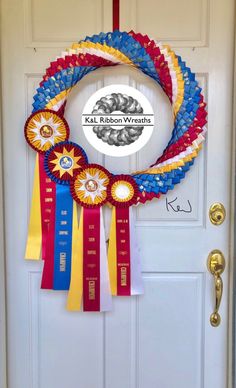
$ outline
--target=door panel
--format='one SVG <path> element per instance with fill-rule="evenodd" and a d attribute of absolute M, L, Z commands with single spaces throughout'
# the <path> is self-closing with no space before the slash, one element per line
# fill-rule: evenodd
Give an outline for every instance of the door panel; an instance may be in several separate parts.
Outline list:
<path fill-rule="evenodd" d="M 137 317 L 138 321 L 138 351 L 137 355 L 138 361 L 138 377 L 141 387 L 153 387 L 158 386 L 166 388 L 170 388 L 176 386 L 190 387 L 194 388 L 201 387 L 204 370 L 203 356 L 203 330 L 202 325 L 203 319 L 204 297 L 204 275 L 199 273 L 157 274 L 148 273 L 144 275 L 145 283 L 146 301 L 143 297 L 139 302 L 139 305 Z M 167 379 L 167 370 L 169 370 L 169 374 Z M 156 311 L 155 315 L 152 311 Z"/>
<path fill-rule="evenodd" d="M 42 263 L 23 261 L 29 215 L 35 154 L 25 143 L 23 135 L 24 122 L 30 113 L 34 93 L 49 62 L 70 44 L 86 35 L 111 29 L 112 0 L 52 2 L 33 0 L 2 0 L 2 62 L 4 177 L 7 267 L 8 339 L 8 360 L 9 388 L 72 388 L 76 387 L 87 388 L 147 388 L 226 388 L 227 374 L 227 363 L 229 218 L 219 227 L 212 226 L 208 218 L 208 207 L 215 201 L 223 202 L 229 215 L 230 179 L 230 155 L 232 91 L 234 0 L 191 1 L 182 0 L 177 3 L 170 0 L 163 2 L 151 0 L 121 1 L 121 30 L 135 29 L 172 45 L 196 74 L 208 104 L 208 135 L 204 148 L 185 180 L 166 196 L 135 208 L 135 221 L 142 262 L 145 294 L 139 298 L 113 298 L 113 311 L 109 313 L 68 313 L 65 309 L 66 293 L 40 290 Z M 134 69 L 120 66 L 115 68 L 100 69 L 85 77 L 71 92 L 65 114 L 71 129 L 71 138 L 85 148 L 91 162 L 100 163 L 113 172 L 131 172 L 147 166 L 154 161 L 164 148 L 170 136 L 173 123 L 172 113 L 166 97 L 155 82 Z M 143 92 L 152 104 L 155 114 L 155 128 L 151 141 L 137 154 L 119 159 L 101 155 L 86 142 L 81 126 L 81 115 L 85 102 L 97 89 L 114 83 L 127 84 Z M 213 279 L 206 269 L 207 255 L 214 248 L 222 250 L 228 263 L 223 276 L 224 292 L 220 310 L 223 322 L 217 329 L 210 326 L 209 319 L 214 307 Z M 105 209 L 105 226 L 107 238 L 109 233 L 110 211 Z M 176 211 L 178 205 L 184 211 Z"/>
<path fill-rule="evenodd" d="M 148 0 L 144 2 L 141 0 L 132 0 L 128 2 L 125 0 L 121 0 L 121 30 L 125 30 L 129 31 L 131 28 L 137 31 L 143 31 L 149 36 L 171 45 L 173 47 L 204 47 L 207 43 L 210 15 L 210 0 L 182 0 L 175 2 L 170 0 L 166 2 L 159 0 Z"/>

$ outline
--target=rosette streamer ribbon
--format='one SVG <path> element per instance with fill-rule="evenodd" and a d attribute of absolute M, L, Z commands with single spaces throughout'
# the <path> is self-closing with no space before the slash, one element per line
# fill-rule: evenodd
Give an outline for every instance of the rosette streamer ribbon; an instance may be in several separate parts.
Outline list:
<path fill-rule="evenodd" d="M 49 223 L 52 216 L 54 206 L 56 185 L 47 175 L 44 169 L 44 165 L 45 153 L 55 144 L 69 137 L 69 128 L 67 123 L 63 118 L 53 111 L 47 110 L 40 110 L 29 117 L 25 125 L 25 137 L 29 145 L 38 152 L 36 158 L 33 190 L 31 210 L 30 216 L 28 236 L 26 248 L 25 258 L 34 260 L 45 259 L 46 255 L 46 251 L 47 239 L 49 227 Z"/>
<path fill-rule="evenodd" d="M 80 310 L 82 298 L 83 300 L 83 311 L 107 311 L 111 310 L 111 296 L 109 280 L 106 245 L 104 227 L 102 212 L 102 205 L 106 202 L 107 194 L 107 188 L 109 181 L 109 172 L 102 167 L 94 164 L 90 164 L 80 171 L 71 185 L 71 192 L 74 199 L 82 206 L 79 230 L 79 250 L 78 255 L 73 256 L 70 287 L 68 296 L 67 309 L 74 311 Z"/>
<path fill-rule="evenodd" d="M 126 296 L 143 294 L 143 284 L 142 280 L 140 259 L 135 236 L 135 230 L 132 211 L 132 205 L 136 202 L 138 190 L 136 183 L 130 176 L 124 175 L 117 175 L 112 178 L 108 190 L 108 201 L 113 205 L 108 252 L 108 257 L 111 289 L 112 295 Z"/>
<path fill-rule="evenodd" d="M 73 206 L 73 199 L 70 192 L 70 188 L 69 184 L 80 168 L 87 163 L 87 157 L 83 149 L 75 143 L 67 141 L 56 144 L 46 154 L 44 164 L 44 168 L 49 178 L 55 182 L 56 187 L 55 192 L 55 196 L 51 210 L 51 216 L 47 238 L 46 253 L 46 259 L 44 264 L 41 287 L 44 289 L 69 290 L 71 271 L 71 260 L 73 255 L 76 254 L 77 244 L 73 241 L 76 237 L 77 229 L 77 208 L 75 203 Z"/>

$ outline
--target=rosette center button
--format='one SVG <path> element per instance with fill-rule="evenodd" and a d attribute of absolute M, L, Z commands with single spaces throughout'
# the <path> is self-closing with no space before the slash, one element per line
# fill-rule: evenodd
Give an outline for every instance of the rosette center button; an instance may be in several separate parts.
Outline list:
<path fill-rule="evenodd" d="M 91 192 L 95 192 L 98 188 L 98 185 L 96 181 L 92 179 L 88 180 L 85 184 L 85 187 L 87 191 Z"/>
<path fill-rule="evenodd" d="M 47 125 L 43 125 L 40 129 L 40 133 L 42 137 L 47 138 L 51 137 L 53 134 L 53 130 L 51 126 Z"/>
<path fill-rule="evenodd" d="M 65 156 L 61 157 L 61 158 L 59 162 L 62 169 L 66 170 L 70 169 L 73 165 L 73 161 L 71 157 L 69 156 Z"/>

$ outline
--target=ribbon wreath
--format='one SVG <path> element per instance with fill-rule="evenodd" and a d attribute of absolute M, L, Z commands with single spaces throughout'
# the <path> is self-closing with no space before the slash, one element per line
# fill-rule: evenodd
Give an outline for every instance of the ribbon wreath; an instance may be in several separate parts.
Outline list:
<path fill-rule="evenodd" d="M 74 44 L 55 60 L 46 71 L 34 97 L 33 110 L 25 125 L 25 137 L 30 146 L 37 152 L 32 203 L 26 252 L 26 259 L 44 259 L 44 266 L 42 278 L 42 288 L 68 291 L 68 310 L 80 310 L 82 301 L 84 311 L 106 311 L 111 309 L 111 295 L 137 295 L 143 293 L 139 256 L 135 240 L 134 223 L 132 217 L 132 206 L 144 203 L 166 193 L 184 178 L 202 147 L 207 116 L 204 99 L 194 75 L 182 60 L 167 45 L 163 45 L 140 33 L 116 31 L 94 35 Z M 66 102 L 72 88 L 88 73 L 104 66 L 114 66 L 119 64 L 125 64 L 135 67 L 156 81 L 165 92 L 173 108 L 174 126 L 171 137 L 161 156 L 149 168 L 127 175 L 114 175 L 99 165 L 89 164 L 85 151 L 78 145 L 69 141 L 69 126 L 64 117 Z M 107 202 L 112 208 L 112 218 L 107 260 L 102 213 L 102 208 Z M 78 227 L 77 203 L 80 205 L 80 220 Z"/>

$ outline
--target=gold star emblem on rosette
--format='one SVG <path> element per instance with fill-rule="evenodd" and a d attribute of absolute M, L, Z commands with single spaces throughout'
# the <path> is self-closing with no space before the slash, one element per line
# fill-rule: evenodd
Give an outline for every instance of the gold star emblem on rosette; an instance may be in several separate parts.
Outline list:
<path fill-rule="evenodd" d="M 75 178 L 71 183 L 71 192 L 73 197 L 81 206 L 86 207 L 97 207 L 101 206 L 106 202 L 107 198 L 107 187 L 109 183 L 110 173 L 106 169 L 99 165 L 93 164 L 89 164 L 80 171 L 78 173 Z"/>
<path fill-rule="evenodd" d="M 138 202 L 137 201 L 138 191 L 138 187 L 135 181 L 130 175 L 121 174 L 119 175 L 115 175 L 110 179 L 110 183 L 108 189 L 108 202 L 112 204 L 113 206 L 118 207 L 128 207 L 133 205 Z"/>
<path fill-rule="evenodd" d="M 47 174 L 51 179 L 58 183 L 67 184 L 73 179 L 74 179 L 79 170 L 87 164 L 87 157 L 85 152 L 82 147 L 75 143 L 69 141 L 65 141 L 57 144 L 48 151 L 45 156 L 44 166 Z"/>
<path fill-rule="evenodd" d="M 30 116 L 27 120 L 25 124 L 25 137 L 29 145 L 35 150 L 39 152 L 43 153 L 47 151 L 53 146 L 58 143 L 69 139 L 69 128 L 68 124 L 64 118 L 55 112 L 51 110 L 40 110 Z"/>

